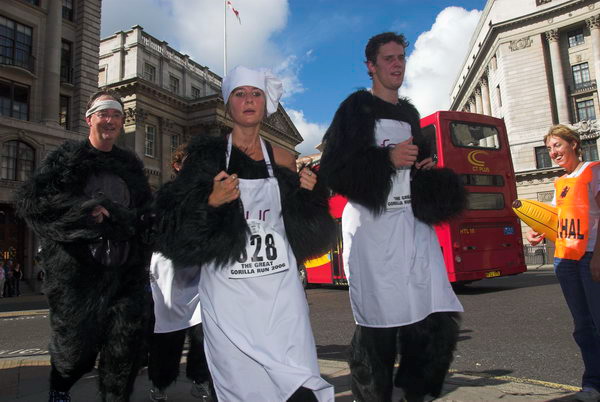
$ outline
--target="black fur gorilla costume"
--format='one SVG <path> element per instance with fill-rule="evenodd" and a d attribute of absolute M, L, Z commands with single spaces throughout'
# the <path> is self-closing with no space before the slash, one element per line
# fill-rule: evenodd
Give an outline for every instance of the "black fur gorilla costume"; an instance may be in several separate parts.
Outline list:
<path fill-rule="evenodd" d="M 146 223 L 152 197 L 142 163 L 132 152 L 115 147 L 109 152 L 100 152 L 87 140 L 82 142 L 68 141 L 48 156 L 34 176 L 21 188 L 17 196 L 17 210 L 40 239 L 42 264 L 46 273 L 45 290 L 50 308 L 51 337 L 50 341 L 51 367 L 50 384 L 51 390 L 67 392 L 81 376 L 92 369 L 99 353 L 99 388 L 103 401 L 128 401 L 140 364 L 147 308 L 148 267 L 151 251 L 147 241 L 148 227 Z M 118 265 L 109 267 L 101 264 L 93 258 L 89 246 L 101 238 L 128 244 L 129 252 Z M 129 207 L 114 202 L 100 191 L 89 197 L 84 190 L 91 180 L 107 175 L 125 186 L 129 194 Z M 95 206 L 103 206 L 111 215 L 101 223 L 96 223 L 90 215 Z"/>
<path fill-rule="evenodd" d="M 401 362 L 394 381 L 394 386 L 403 388 L 409 401 L 420 401 L 427 395 L 438 397 L 451 362 L 458 337 L 460 315 L 456 312 L 434 312 L 419 322 L 398 327 L 385 327 L 381 328 L 358 326 L 353 339 L 349 362 L 353 377 L 352 388 L 355 399 L 361 401 L 386 401 L 391 400 L 394 361 L 397 355 L 401 355 Z M 419 146 L 418 162 L 430 156 L 432 147 L 421 132 L 419 114 L 415 107 L 406 99 L 401 98 L 396 105 L 383 101 L 366 90 L 359 90 L 349 96 L 340 106 L 324 138 L 325 147 L 321 161 L 320 176 L 332 190 L 365 207 L 375 215 L 381 214 L 386 208 L 387 197 L 392 185 L 392 178 L 396 170 L 389 157 L 390 148 L 376 146 L 375 127 L 378 119 L 392 119 L 409 123 L 414 144 Z M 438 224 L 459 215 L 466 206 L 466 191 L 459 177 L 452 170 L 445 168 L 426 170 L 417 170 L 413 168 L 411 184 L 411 203 L 414 217 L 429 225 Z M 390 309 L 408 307 L 389 305 Z M 374 354 L 382 359 L 373 359 Z"/>

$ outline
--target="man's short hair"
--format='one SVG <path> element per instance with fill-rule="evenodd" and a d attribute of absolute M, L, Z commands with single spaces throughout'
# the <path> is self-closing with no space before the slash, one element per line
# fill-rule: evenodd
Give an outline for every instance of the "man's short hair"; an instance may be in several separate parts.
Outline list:
<path fill-rule="evenodd" d="M 89 110 L 97 98 L 106 95 L 111 97 L 115 100 L 120 103 L 124 111 L 125 109 L 124 104 L 122 101 L 118 92 L 111 89 L 102 89 L 92 94 L 89 99 L 87 104 L 86 109 Z"/>
<path fill-rule="evenodd" d="M 365 53 L 366 61 L 376 65 L 377 55 L 380 47 L 390 42 L 394 42 L 406 48 L 408 47 L 409 43 L 406 39 L 404 35 L 393 32 L 385 32 L 374 36 L 370 38 L 367 44 L 365 49 Z M 373 75 L 369 71 L 369 76 Z"/>

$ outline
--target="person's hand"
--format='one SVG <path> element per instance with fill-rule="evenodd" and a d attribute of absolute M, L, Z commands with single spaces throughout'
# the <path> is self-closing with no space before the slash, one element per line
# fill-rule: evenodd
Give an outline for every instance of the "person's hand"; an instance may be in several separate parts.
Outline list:
<path fill-rule="evenodd" d="M 390 158 L 393 164 L 396 168 L 412 166 L 416 161 L 418 153 L 418 147 L 412 143 L 413 137 L 411 137 L 406 140 L 397 144 L 391 149 L 390 154 Z"/>
<path fill-rule="evenodd" d="M 313 190 L 317 182 L 317 177 L 316 173 L 311 170 L 310 168 L 306 167 L 299 172 L 300 182 L 300 187 L 308 190 L 311 191 Z"/>
<path fill-rule="evenodd" d="M 433 168 L 435 167 L 437 163 L 432 157 L 428 157 L 419 162 L 415 162 L 415 168 L 418 169 L 428 170 Z"/>
<path fill-rule="evenodd" d="M 239 184 L 239 180 L 236 174 L 228 175 L 225 171 L 221 171 L 213 178 L 213 188 L 208 200 L 208 205 L 215 208 L 238 199 L 240 195 Z"/>
<path fill-rule="evenodd" d="M 96 223 L 102 223 L 104 219 L 104 217 L 105 217 L 109 218 L 110 214 L 103 206 L 99 205 L 98 205 L 92 210 L 91 214 L 94 219 Z"/>
<path fill-rule="evenodd" d="M 532 246 L 536 246 L 538 244 L 545 238 L 545 234 L 536 232 L 532 230 L 529 230 L 526 234 L 526 238 L 528 241 Z"/>

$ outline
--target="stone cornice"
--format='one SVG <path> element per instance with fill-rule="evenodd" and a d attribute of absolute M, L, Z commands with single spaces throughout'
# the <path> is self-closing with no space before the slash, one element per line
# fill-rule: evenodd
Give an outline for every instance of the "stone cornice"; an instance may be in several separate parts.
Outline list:
<path fill-rule="evenodd" d="M 595 139 L 600 137 L 600 123 L 596 120 L 586 120 L 567 126 L 575 131 L 579 133 L 581 140 Z"/>
<path fill-rule="evenodd" d="M 516 180 L 519 185 L 530 185 L 546 183 L 552 183 L 554 179 L 564 174 L 564 170 L 559 167 L 555 167 L 551 168 L 531 170 L 527 171 L 516 172 L 515 175 Z"/>
<path fill-rule="evenodd" d="M 550 30 L 545 32 L 545 36 L 548 41 L 551 42 L 557 42 L 559 39 L 559 34 L 558 29 L 552 29 Z"/>
<path fill-rule="evenodd" d="M 511 51 L 516 51 L 524 49 L 530 47 L 533 42 L 533 41 L 530 36 L 527 36 L 520 39 L 511 41 L 509 47 Z"/>
<path fill-rule="evenodd" d="M 586 19 L 586 24 L 589 29 L 596 29 L 600 28 L 600 15 L 596 15 Z"/>

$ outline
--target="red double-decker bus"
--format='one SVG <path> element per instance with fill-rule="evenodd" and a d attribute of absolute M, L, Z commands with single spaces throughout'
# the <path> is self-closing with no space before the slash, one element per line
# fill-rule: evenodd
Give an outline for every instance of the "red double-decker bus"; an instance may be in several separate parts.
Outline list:
<path fill-rule="evenodd" d="M 505 126 L 503 120 L 488 116 L 464 112 L 440 111 L 421 119 L 421 127 L 433 154 L 437 158 L 439 167 L 449 167 L 460 175 L 468 191 L 468 205 L 466 211 L 458 218 L 435 227 L 443 254 L 449 279 L 453 283 L 463 284 L 482 279 L 519 274 L 526 270 L 520 223 L 511 208 L 511 202 L 517 198 L 515 175 Z M 341 216 L 346 200 L 337 194 L 330 198 L 330 212 L 338 223 L 338 240 L 336 246 L 322 257 L 306 261 L 300 268 L 301 276 L 306 284 L 324 284 L 343 285 L 347 284 L 342 258 Z"/>

